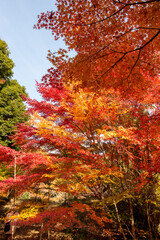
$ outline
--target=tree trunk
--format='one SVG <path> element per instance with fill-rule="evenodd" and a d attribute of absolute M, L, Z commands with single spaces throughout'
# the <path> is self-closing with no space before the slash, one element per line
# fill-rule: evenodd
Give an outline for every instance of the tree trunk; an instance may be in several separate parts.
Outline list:
<path fill-rule="evenodd" d="M 121 234 L 122 232 L 123 238 L 124 240 L 128 240 L 127 239 L 123 230 L 120 219 L 118 211 L 117 205 L 114 199 L 114 204 L 116 213 L 117 219 L 119 226 L 119 230 Z"/>
<path fill-rule="evenodd" d="M 131 222 L 132 236 L 134 240 L 137 240 L 136 236 L 135 229 L 134 217 L 133 212 L 132 200 L 130 197 L 129 201 L 129 205 L 131 218 Z"/>
<path fill-rule="evenodd" d="M 16 162 L 16 156 L 14 159 L 14 207 L 16 204 L 16 164 L 17 160 Z"/>
<path fill-rule="evenodd" d="M 147 208 L 147 217 L 148 225 L 149 235 L 149 239 L 152 240 L 152 236 L 151 227 L 150 220 L 149 207 L 148 201 L 146 202 Z"/>
<path fill-rule="evenodd" d="M 40 240 L 42 240 L 43 228 L 43 223 L 41 224 L 40 235 Z"/>
<path fill-rule="evenodd" d="M 50 231 L 48 229 L 48 239 L 50 239 Z"/>

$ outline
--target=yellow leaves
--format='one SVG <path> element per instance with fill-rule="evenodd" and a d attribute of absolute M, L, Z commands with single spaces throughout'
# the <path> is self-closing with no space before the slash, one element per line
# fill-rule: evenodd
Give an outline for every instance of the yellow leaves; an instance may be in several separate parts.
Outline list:
<path fill-rule="evenodd" d="M 87 89 L 81 88 L 81 82 L 74 81 L 64 85 L 66 89 L 66 97 L 62 98 L 60 102 L 60 106 L 66 110 L 66 115 L 61 116 L 54 114 L 52 116 L 45 118 L 41 117 L 37 112 L 34 113 L 29 123 L 36 127 L 36 135 L 44 137 L 47 139 L 52 139 L 52 136 L 58 136 L 61 138 L 75 141 L 82 144 L 89 140 L 90 135 L 94 136 L 90 129 L 87 129 L 88 125 L 92 125 L 94 129 L 97 133 L 97 137 L 102 140 L 110 140 L 114 138 L 118 138 L 130 140 L 132 137 L 132 129 L 127 129 L 120 125 L 117 128 L 117 121 L 119 121 L 119 118 L 123 119 L 128 114 L 129 110 L 122 102 L 119 96 L 119 94 L 112 89 L 102 90 L 100 94 L 91 91 Z M 73 130 L 71 126 L 71 128 L 66 125 L 61 126 L 57 123 L 61 120 L 65 119 L 67 117 L 72 117 L 73 119 L 71 124 L 75 125 Z"/>
<path fill-rule="evenodd" d="M 123 138 L 121 139 L 131 140 L 133 135 L 133 132 L 134 128 L 124 128 L 123 126 L 119 126 L 118 129 L 117 133 L 118 131 L 118 137 Z"/>
<path fill-rule="evenodd" d="M 65 85 L 69 99 L 69 101 L 66 101 L 66 98 L 62 99 L 61 104 L 66 110 L 68 113 L 68 115 L 72 116 L 75 121 L 86 123 L 94 123 L 101 122 L 106 121 L 110 124 L 114 125 L 115 123 L 116 125 L 118 120 L 119 122 L 119 116 L 124 116 L 128 114 L 130 110 L 130 108 L 128 108 L 128 105 L 124 104 L 121 98 L 119 93 L 114 91 L 113 89 L 101 90 L 101 92 L 97 93 L 93 91 L 83 88 L 82 90 L 81 86 L 81 82 L 76 82 L 76 79 L 75 82 L 71 82 L 70 84 L 66 85 Z M 110 135 L 112 135 L 115 133 L 110 133 Z M 109 136 L 110 139 L 112 136 Z"/>
<path fill-rule="evenodd" d="M 86 89 L 80 89 L 79 87 L 78 91 L 74 91 L 74 89 L 78 88 L 78 87 L 77 83 L 69 83 L 71 84 L 66 86 L 69 96 L 71 99 L 73 104 L 68 104 L 65 100 L 61 103 L 64 108 L 69 112 L 69 114 L 73 116 L 75 120 L 84 121 L 90 119 L 90 120 L 95 117 L 95 113 L 98 112 L 102 111 L 104 107 L 104 103 L 102 98 L 94 93 L 94 92 L 89 91 Z"/>
<path fill-rule="evenodd" d="M 73 116 L 75 120 L 79 120 L 79 121 L 83 120 L 83 121 L 87 120 L 87 116 L 89 113 L 90 112 L 88 104 L 88 100 L 86 100 L 85 95 L 81 93 L 76 93 L 73 97 L 72 95 L 72 99 L 74 102 L 73 106 L 71 108 L 66 102 L 62 102 L 62 106 L 66 109 L 67 109 L 67 110 L 71 116 Z"/>
<path fill-rule="evenodd" d="M 112 176 L 116 178 L 116 180 L 122 178 L 123 178 L 123 173 L 121 171 L 117 170 L 112 170 L 110 174 Z"/>
<path fill-rule="evenodd" d="M 117 204 L 117 203 L 122 201 L 126 199 L 133 198 L 133 197 L 129 191 L 125 191 L 119 194 L 117 192 L 116 194 L 105 198 L 101 200 L 93 200 L 95 201 L 93 202 L 98 204 L 98 206 L 103 206 L 107 203 L 108 204 L 114 205 L 112 204 Z"/>
<path fill-rule="evenodd" d="M 43 173 L 42 178 L 46 177 L 44 178 L 51 178 L 52 179 L 57 175 L 53 174 L 44 174 Z"/>
<path fill-rule="evenodd" d="M 115 182 L 111 179 L 109 175 L 101 175 L 100 178 L 99 182 L 106 183 L 104 184 L 113 183 L 114 185 Z"/>
<path fill-rule="evenodd" d="M 37 135 L 50 139 L 54 134 L 54 136 L 58 136 L 64 138 L 73 139 L 77 141 L 78 142 L 87 140 L 85 139 L 87 138 L 83 135 L 79 133 L 73 132 L 69 129 L 64 126 L 58 126 L 60 125 L 56 124 L 56 121 L 58 121 L 58 117 L 54 115 L 52 117 L 44 118 L 40 116 L 36 111 L 32 116 L 30 123 L 31 124 L 36 128 L 36 135 Z M 61 119 L 63 120 L 63 116 Z M 80 113 L 80 110 L 79 111 Z"/>
<path fill-rule="evenodd" d="M 79 194 L 83 192 L 87 192 L 87 190 L 86 186 L 85 186 L 80 182 L 76 182 L 78 183 L 69 183 L 68 185 L 68 189 L 70 193 L 78 195 L 76 194 Z"/>
<path fill-rule="evenodd" d="M 39 112 L 34 112 L 34 114 L 32 116 L 30 122 L 29 120 L 29 124 L 33 125 L 36 129 L 37 127 L 37 135 L 43 135 L 49 133 L 50 133 L 51 129 L 52 130 L 54 126 L 54 121 L 52 122 L 53 121 L 48 121 L 48 120 L 42 117 L 37 113 Z"/>
<path fill-rule="evenodd" d="M 112 138 L 117 137 L 117 135 L 116 131 L 112 130 L 114 131 L 107 131 L 103 129 L 101 130 L 102 129 L 97 129 L 97 132 L 102 139 L 104 140 L 108 140 Z"/>
<path fill-rule="evenodd" d="M 118 179 L 123 178 L 123 173 L 118 170 L 118 169 L 114 168 L 110 168 L 103 170 L 105 169 L 97 169 L 93 168 L 95 169 L 87 169 L 89 170 L 85 172 L 81 178 L 81 182 L 87 186 L 91 187 L 96 186 L 100 184 L 109 184 L 107 183 L 117 184 L 118 180 Z"/>
<path fill-rule="evenodd" d="M 86 185 L 93 186 L 98 184 L 98 183 L 97 179 L 100 174 L 100 170 L 96 169 L 88 169 L 88 172 L 85 174 L 84 174 L 82 178 L 82 182 L 86 184 Z"/>
<path fill-rule="evenodd" d="M 108 140 L 116 138 L 130 140 L 134 139 L 133 138 L 133 131 L 136 129 L 132 128 L 124 128 L 123 126 L 119 126 L 116 128 L 115 126 L 110 132 L 107 128 L 106 130 L 104 129 L 98 129 L 96 130 L 99 135 L 101 139 L 106 140 Z"/>
<path fill-rule="evenodd" d="M 61 127 L 56 124 L 56 121 L 58 121 L 58 116 L 54 115 L 51 116 L 53 117 L 44 118 L 40 116 L 36 111 L 32 116 L 31 121 L 30 119 L 30 124 L 32 124 L 37 129 L 36 131 L 36 135 L 44 136 L 46 137 L 54 134 L 55 135 L 66 137 L 70 136 L 70 133 L 67 131 L 66 131 L 64 126 L 61 126 Z"/>
<path fill-rule="evenodd" d="M 22 205 L 21 204 L 21 209 L 20 213 L 17 218 L 21 220 L 24 220 L 29 218 L 34 217 L 38 214 L 40 209 L 42 206 L 39 204 L 33 203 L 33 204 L 30 202 Z"/>
<path fill-rule="evenodd" d="M 19 216 L 19 219 L 23 219 L 23 220 L 28 218 L 36 216 L 38 213 L 38 208 L 37 210 L 34 206 L 29 208 L 28 208 L 24 210 L 23 209 Z"/>

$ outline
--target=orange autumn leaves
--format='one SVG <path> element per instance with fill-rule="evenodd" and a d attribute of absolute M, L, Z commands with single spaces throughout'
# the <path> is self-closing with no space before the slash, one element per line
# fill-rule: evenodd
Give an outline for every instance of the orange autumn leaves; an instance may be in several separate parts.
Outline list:
<path fill-rule="evenodd" d="M 48 28 L 56 38 L 63 37 L 65 42 L 69 49 L 76 51 L 77 55 L 67 61 L 63 58 L 64 53 L 62 49 L 58 54 L 50 52 L 48 58 L 58 69 L 62 69 L 65 74 L 64 80 L 69 81 L 73 78 L 82 82 L 83 86 L 92 87 L 96 89 L 112 87 L 121 90 L 126 97 L 130 95 L 137 98 L 141 97 L 150 85 L 147 78 L 144 78 L 143 74 L 146 73 L 152 78 L 159 75 L 159 38 L 160 34 L 159 17 L 159 1 L 132 1 L 128 0 L 124 1 L 107 1 L 99 0 L 95 1 L 67 0 L 57 1 L 57 11 L 44 13 L 38 16 L 37 28 Z"/>
<path fill-rule="evenodd" d="M 17 177 L 20 192 L 27 190 L 32 192 L 45 185 L 54 190 L 58 200 L 52 202 L 53 198 L 50 198 L 42 211 L 37 212 L 35 217 L 26 219 L 28 223 L 44 223 L 45 229 L 63 230 L 68 228 L 73 231 L 84 227 L 88 232 L 92 231 L 106 237 L 113 231 L 119 234 L 124 230 L 127 236 L 131 235 L 135 239 L 135 230 L 137 235 L 141 225 L 137 219 L 143 217 L 137 212 L 142 210 L 145 224 L 149 210 L 145 208 L 147 202 L 154 200 L 155 194 L 150 195 L 150 189 L 154 190 L 157 186 L 156 178 L 160 171 L 159 156 L 160 152 L 159 123 L 159 87 L 158 40 L 159 34 L 158 1 L 141 2 L 126 0 L 125 2 L 96 0 L 91 1 L 71 0 L 57 0 L 58 7 L 56 12 L 42 13 L 37 23 L 38 28 L 49 28 L 56 38 L 63 36 L 68 48 L 76 51 L 77 55 L 68 59 L 66 50 L 60 49 L 57 54 L 49 52 L 48 58 L 53 66 L 42 79 L 42 83 L 36 85 L 44 100 L 40 102 L 30 99 L 26 99 L 30 109 L 31 118 L 26 125 L 20 124 L 14 139 L 21 147 L 23 155 L 11 152 L 13 158 L 17 156 L 17 163 L 21 171 Z M 10 152 L 9 149 L 2 148 L 0 153 Z M 155 213 L 149 215 L 153 223 L 156 218 L 152 218 Z M 133 225 L 135 219 L 136 231 Z M 57 197 L 62 194 L 61 200 Z M 4 183 L 0 183 L 5 189 Z M 139 217 L 134 219 L 134 215 Z"/>
<path fill-rule="evenodd" d="M 120 99 L 119 94 L 114 92 L 112 89 L 103 92 L 99 95 L 85 89 L 74 90 L 77 85 L 73 83 L 65 86 L 66 92 L 66 98 L 62 97 L 58 107 L 63 107 L 67 111 L 65 115 L 60 117 L 58 114 L 54 114 L 46 118 L 42 117 L 38 112 L 34 113 L 29 123 L 33 125 L 35 129 L 35 136 L 46 140 L 50 145 L 54 145 L 53 150 L 53 158 L 52 153 L 46 152 L 46 154 L 51 155 L 51 163 L 48 167 L 52 169 L 52 174 L 45 174 L 44 177 L 49 177 L 50 180 L 57 179 L 53 184 L 57 183 L 62 192 L 66 190 L 72 194 L 80 194 L 80 192 L 90 192 L 89 187 L 95 186 L 99 182 L 103 183 L 110 182 L 110 176 L 114 175 L 118 178 L 124 176 L 119 172 L 118 168 L 112 168 L 108 162 L 103 149 L 103 142 L 108 141 L 112 141 L 114 142 L 117 137 L 123 139 L 130 139 L 134 132 L 132 128 L 117 127 L 117 121 L 120 116 L 126 115 L 129 111 L 128 104 Z M 68 124 L 61 124 L 59 123 L 65 119 L 71 119 Z M 52 141 L 55 136 L 57 141 L 53 144 Z M 54 150 L 58 150 L 58 154 L 54 154 Z M 100 151 L 103 156 L 99 155 Z"/>
<path fill-rule="evenodd" d="M 73 83 L 65 86 L 65 88 L 67 93 L 66 98 L 62 98 L 60 102 L 60 107 L 63 107 L 67 114 L 60 118 L 62 120 L 66 118 L 72 118 L 72 122 L 70 124 L 71 128 L 67 125 L 60 125 L 58 120 L 59 116 L 55 114 L 46 118 L 41 117 L 36 111 L 32 116 L 32 118 L 29 123 L 32 124 L 36 127 L 36 134 L 41 136 L 51 134 L 60 136 L 72 139 L 75 141 L 80 142 L 87 141 L 87 130 L 86 130 L 89 126 L 93 127 L 94 135 L 89 137 L 94 137 L 98 139 L 103 138 L 101 139 L 107 140 L 107 134 L 108 136 L 108 140 L 114 138 L 119 137 L 124 139 L 129 137 L 133 135 L 134 129 L 133 127 L 123 127 L 123 125 L 118 125 L 118 121 L 130 113 L 131 109 L 128 102 L 122 100 L 119 93 L 114 91 L 113 89 L 107 90 L 103 90 L 100 94 L 84 89 L 79 88 L 77 92 L 73 89 L 78 85 Z M 89 131 L 88 129 L 88 133 L 91 134 Z"/>

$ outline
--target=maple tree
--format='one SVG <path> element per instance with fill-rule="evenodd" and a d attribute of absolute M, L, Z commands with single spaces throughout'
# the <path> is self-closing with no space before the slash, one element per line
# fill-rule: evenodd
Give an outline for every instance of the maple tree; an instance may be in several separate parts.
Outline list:
<path fill-rule="evenodd" d="M 39 223 L 44 223 L 44 229 L 48 229 L 63 230 L 69 228 L 74 232 L 80 229 L 102 236 L 112 236 L 116 233 L 122 234 L 124 239 L 128 239 L 125 231 L 131 232 L 131 235 L 135 240 L 141 230 L 146 228 L 139 223 L 140 229 L 135 228 L 135 222 L 139 221 L 134 218 L 135 202 L 139 208 L 148 202 L 143 213 L 147 219 L 147 209 L 151 207 L 156 217 L 156 208 L 154 208 L 152 201 L 156 202 L 155 193 L 157 183 L 152 184 L 152 180 L 160 170 L 160 165 L 158 160 L 159 148 L 159 141 L 157 129 L 157 117 L 159 113 L 159 107 L 154 107 L 154 113 L 150 115 L 148 109 L 155 103 L 155 99 L 147 105 L 148 92 L 142 103 L 127 100 L 122 98 L 120 93 L 112 89 L 104 90 L 98 94 L 87 89 L 82 89 L 77 83 L 56 85 L 52 79 L 52 71 L 48 75 L 43 78 L 43 83 L 38 85 L 38 88 L 45 100 L 40 103 L 34 100 L 26 99 L 31 106 L 30 111 L 32 117 L 27 126 L 21 123 L 14 138 L 16 144 L 21 145 L 21 152 L 17 152 L 8 148 L 1 147 L 1 161 L 6 162 L 12 166 L 16 156 L 16 162 L 20 170 L 16 180 L 12 178 L 6 179 L 1 182 L 2 190 L 6 191 L 11 185 L 15 186 L 17 194 L 20 195 L 27 190 L 33 193 L 36 188 L 40 189 L 42 183 L 46 184 L 50 183 L 50 188 L 56 192 L 66 194 L 58 204 L 50 206 L 50 202 L 45 202 L 45 206 L 30 205 L 27 209 L 28 213 L 23 212 L 20 215 L 21 221 L 28 217 L 26 224 Z M 128 220 L 120 220 L 125 216 L 132 219 L 132 223 L 128 224 Z M 125 203 L 125 214 L 121 209 Z M 152 223 L 148 218 L 148 224 Z M 153 232 L 150 228 L 150 236 Z M 83 212 L 83 218 L 80 216 Z M 148 217 L 151 218 L 149 213 Z M 156 228 L 156 222 L 154 222 Z"/>
<path fill-rule="evenodd" d="M 42 13 L 39 17 L 37 28 L 50 28 L 56 38 L 63 37 L 70 50 L 76 50 L 77 56 L 68 59 L 66 50 L 60 49 L 57 54 L 50 52 L 48 56 L 53 65 L 42 79 L 42 83 L 36 85 L 44 100 L 40 102 L 27 98 L 31 119 L 25 124 L 19 124 L 17 131 L 13 137 L 15 143 L 22 147 L 20 152 L 16 151 L 7 147 L 0 146 L 0 160 L 10 168 L 16 160 L 17 168 L 17 178 L 7 178 L 0 181 L 1 192 L 6 192 L 12 185 L 19 197 L 27 191 L 31 194 L 30 200 L 21 203 L 18 207 L 20 212 L 19 219 L 19 224 L 43 224 L 43 230 L 68 231 L 76 235 L 80 234 L 85 239 L 91 234 L 92 238 L 105 239 L 116 239 L 120 237 L 124 239 L 156 239 L 158 235 L 159 215 L 159 180 L 160 166 L 159 155 L 160 151 L 159 124 L 160 108 L 159 104 L 160 86 L 158 56 L 158 46 L 159 30 L 158 9 L 159 1 L 105 1 L 57 0 L 57 12 Z M 47 198 L 42 190 L 47 191 Z M 56 196 L 51 196 L 51 190 Z M 40 201 L 36 198 L 39 193 Z"/>
<path fill-rule="evenodd" d="M 36 28 L 45 28 L 51 30 L 56 39 L 62 37 L 69 49 L 76 51 L 78 55 L 66 62 L 66 50 L 60 49 L 57 54 L 50 52 L 48 56 L 51 62 L 59 69 L 63 71 L 65 81 L 72 79 L 81 80 L 84 86 L 100 88 L 110 86 L 123 91 L 124 95 L 128 93 L 134 96 L 141 94 L 152 84 L 148 79 L 143 77 L 143 71 L 153 77 L 159 74 L 159 35 L 160 31 L 159 20 L 159 0 L 143 1 L 130 0 L 120 1 L 116 1 L 112 0 L 108 1 L 99 0 L 83 1 L 79 0 L 73 1 L 71 0 L 57 1 L 57 12 L 50 11 L 40 14 Z M 64 71 L 64 66 L 67 69 Z"/>

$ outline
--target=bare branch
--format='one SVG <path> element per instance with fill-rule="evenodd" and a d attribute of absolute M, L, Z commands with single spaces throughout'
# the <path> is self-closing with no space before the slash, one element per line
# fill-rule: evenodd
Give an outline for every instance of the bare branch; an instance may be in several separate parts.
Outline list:
<path fill-rule="evenodd" d="M 143 2 L 127 3 L 121 2 L 122 1 L 117 1 L 113 0 L 114 3 L 122 4 L 126 6 L 139 5 L 146 4 L 154 2 L 159 2 L 160 0 L 151 0 Z"/>
<path fill-rule="evenodd" d="M 128 78 L 136 65 L 139 59 L 140 55 L 140 51 L 145 47 L 151 42 L 159 35 L 160 31 L 160 29 L 152 38 L 143 45 L 141 47 L 125 52 L 123 52 L 115 51 L 111 49 L 113 51 L 117 53 L 123 54 L 123 56 L 116 61 L 109 69 L 100 76 L 100 78 L 104 76 L 106 74 L 120 62 L 125 56 L 126 55 L 129 53 L 136 52 L 134 51 L 139 51 L 138 57 L 134 65 L 133 66 L 129 75 L 127 78 Z"/>
<path fill-rule="evenodd" d="M 109 52 L 111 53 L 104 54 L 100 56 L 95 58 L 96 60 L 102 58 L 106 56 L 108 56 L 114 53 L 115 52 Z"/>
<path fill-rule="evenodd" d="M 89 26 L 105 21 L 116 15 L 116 14 L 120 12 L 125 8 L 128 6 L 137 5 L 148 4 L 154 2 L 159 2 L 160 0 L 153 0 L 142 2 L 130 3 L 126 3 L 118 1 L 115 1 L 113 0 L 114 3 L 123 4 L 124 6 L 109 16 L 98 21 L 90 23 L 82 24 L 77 24 L 80 26 Z"/>
<path fill-rule="evenodd" d="M 139 60 L 140 56 L 140 54 L 141 50 L 140 49 L 136 60 L 130 71 L 130 72 L 126 79 L 128 79 L 130 76 L 134 68 Z"/>
<path fill-rule="evenodd" d="M 96 55 L 102 51 L 107 47 L 105 45 L 104 47 L 93 54 L 91 55 L 87 58 L 83 60 L 78 62 L 76 65 L 76 66 L 80 63 L 87 61 L 91 58 Z"/>
<path fill-rule="evenodd" d="M 137 27 L 139 28 L 130 28 L 129 30 L 122 34 L 116 37 L 117 38 L 112 41 L 107 45 L 106 45 L 102 48 L 96 52 L 91 55 L 87 58 L 83 60 L 78 62 L 76 65 L 78 65 L 80 63 L 87 61 L 102 51 L 106 48 L 107 48 L 113 43 L 124 36 L 130 32 L 141 29 L 152 30 L 160 30 L 159 28 L 142 27 L 141 27 Z M 111 52 L 115 52 L 119 53 L 124 54 L 124 52 L 119 52 L 112 49 L 109 49 L 113 51 Z M 107 54 L 106 54 L 97 58 L 96 59 L 100 58 L 104 56 L 110 55 L 111 53 Z M 141 49 L 136 49 L 133 51 L 139 50 Z M 128 51 L 127 53 L 129 53 Z"/>
<path fill-rule="evenodd" d="M 122 34 L 116 37 L 117 38 L 112 41 L 107 45 L 106 45 L 102 48 L 93 54 L 91 55 L 87 58 L 81 61 L 76 64 L 77 65 L 80 63 L 87 61 L 92 58 L 92 57 L 96 55 L 102 51 L 106 48 L 108 47 L 113 43 L 122 37 L 127 34 L 134 29 L 132 28 L 129 29 L 129 30 Z M 106 55 L 108 55 L 112 54 L 110 53 L 108 54 Z M 101 56 L 100 57 L 101 59 Z"/>
<path fill-rule="evenodd" d="M 160 33 L 160 28 L 159 30 L 151 39 L 138 49 L 138 48 L 133 51 L 137 50 L 140 50 L 146 46 L 156 38 Z"/>
<path fill-rule="evenodd" d="M 148 27 L 137 27 L 139 28 L 135 28 L 135 30 L 141 29 L 152 30 L 160 30 L 160 28 L 156 28 Z"/>
<path fill-rule="evenodd" d="M 126 52 L 122 52 L 111 49 L 110 50 L 114 51 L 114 52 L 122 54 L 126 54 L 141 50 L 145 47 L 157 37 L 160 33 L 160 28 L 157 33 L 149 40 L 143 45 L 140 47 L 134 49 Z"/>
<path fill-rule="evenodd" d="M 111 67 L 100 76 L 100 78 L 104 76 L 106 74 L 113 68 L 117 65 L 117 63 L 121 61 L 125 56 L 127 53 L 124 53 L 122 57 L 117 60 Z"/>
<path fill-rule="evenodd" d="M 98 21 L 86 24 L 81 25 L 82 26 L 90 26 L 104 21 L 109 19 L 120 12 L 125 8 L 127 7 L 125 6 L 124 6 L 121 8 L 120 9 L 109 16 Z M 80 26 L 80 25 L 79 25 L 79 26 Z"/>

